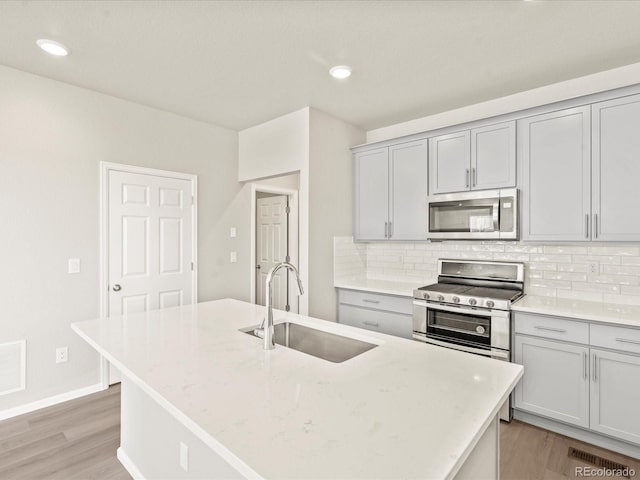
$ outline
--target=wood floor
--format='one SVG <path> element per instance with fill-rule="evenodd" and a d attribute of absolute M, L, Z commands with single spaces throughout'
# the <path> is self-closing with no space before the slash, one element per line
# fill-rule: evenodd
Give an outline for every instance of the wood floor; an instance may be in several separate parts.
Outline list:
<path fill-rule="evenodd" d="M 120 439 L 120 385 L 115 385 L 105 391 L 0 422 L 0 479 L 72 479 L 85 480 L 94 479 L 117 480 L 131 478 L 116 458 L 116 452 Z M 574 447 L 619 463 L 627 465 L 635 470 L 634 479 L 640 480 L 640 461 L 602 449 L 517 421 L 510 424 L 501 423 L 501 480 L 560 480 L 584 478 L 576 474 L 576 467 L 589 467 L 593 465 L 568 457 L 568 447 Z M 592 477 L 591 478 L 625 478 L 623 477 Z"/>
<path fill-rule="evenodd" d="M 115 456 L 120 443 L 120 384 L 101 392 L 0 422 L 0 479 L 53 479 L 68 480 L 75 479 L 84 480 L 93 479 L 118 480 L 131 478 Z"/>

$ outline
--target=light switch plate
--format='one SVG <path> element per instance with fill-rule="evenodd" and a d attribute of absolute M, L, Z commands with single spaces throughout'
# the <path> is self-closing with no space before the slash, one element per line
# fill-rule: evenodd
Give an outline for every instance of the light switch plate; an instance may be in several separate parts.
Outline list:
<path fill-rule="evenodd" d="M 76 258 L 70 258 L 72 259 L 68 259 L 68 273 L 71 274 L 80 273 L 81 269 L 81 264 L 80 259 Z"/>
<path fill-rule="evenodd" d="M 237 252 L 233 251 L 231 252 L 230 253 L 230 262 L 232 263 L 236 263 L 237 261 Z"/>
<path fill-rule="evenodd" d="M 235 227 L 231 227 L 230 230 L 230 236 L 231 238 L 235 238 L 237 235 L 237 229 Z"/>

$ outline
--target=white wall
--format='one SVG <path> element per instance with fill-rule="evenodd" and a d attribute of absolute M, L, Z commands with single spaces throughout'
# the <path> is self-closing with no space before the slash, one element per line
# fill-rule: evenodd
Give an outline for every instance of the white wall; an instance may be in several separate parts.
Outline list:
<path fill-rule="evenodd" d="M 310 111 L 309 176 L 309 294 L 309 315 L 332 321 L 336 321 L 336 297 L 333 285 L 333 236 L 351 235 L 353 210 L 353 168 L 350 147 L 362 143 L 366 137 L 363 130 L 311 107 Z"/>
<path fill-rule="evenodd" d="M 622 87 L 640 83 L 640 62 L 622 67 L 550 85 L 496 99 L 425 117 L 369 131 L 366 135 L 366 142 L 371 143 L 473 121 L 543 105 Z"/>
<path fill-rule="evenodd" d="M 273 176 L 300 170 L 308 161 L 308 141 L 309 119 L 308 108 L 304 108 L 239 132 L 239 152 L 238 181 L 244 181 Z"/>
<path fill-rule="evenodd" d="M 5 67 L 0 67 L 0 218 L 3 224 L 0 239 L 0 300 L 0 343 L 23 338 L 27 340 L 27 390 L 0 397 L 0 411 L 94 384 L 99 381 L 99 358 L 69 327 L 70 322 L 97 317 L 99 312 L 98 272 L 99 268 L 99 161 L 108 161 L 198 174 L 199 183 L 199 301 L 228 296 L 247 299 L 248 293 L 243 281 L 247 272 L 228 262 L 229 235 L 228 228 L 241 201 L 237 199 L 241 186 L 237 181 L 237 133 Z M 59 346 L 69 346 L 69 363 L 54 364 L 55 350 Z M 82 273 L 67 275 L 67 258 L 81 258 Z"/>

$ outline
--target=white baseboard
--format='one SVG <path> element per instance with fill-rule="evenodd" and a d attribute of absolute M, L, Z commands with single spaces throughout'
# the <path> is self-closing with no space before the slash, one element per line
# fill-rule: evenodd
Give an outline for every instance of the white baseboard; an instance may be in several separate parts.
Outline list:
<path fill-rule="evenodd" d="M 104 390 L 103 385 L 101 383 L 56 395 L 15 407 L 0 411 L 0 421 L 24 414 L 29 413 L 33 411 L 51 406 L 67 401 Z"/>
<path fill-rule="evenodd" d="M 136 480 L 144 480 L 144 477 L 137 467 L 130 458 L 120 446 L 117 450 L 117 457 L 118 459 L 130 475 Z"/>

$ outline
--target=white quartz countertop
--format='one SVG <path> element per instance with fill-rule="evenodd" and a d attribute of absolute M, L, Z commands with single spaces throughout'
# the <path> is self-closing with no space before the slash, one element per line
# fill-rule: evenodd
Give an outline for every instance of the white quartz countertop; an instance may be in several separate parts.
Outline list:
<path fill-rule="evenodd" d="M 522 375 L 521 366 L 294 314 L 274 310 L 275 322 L 290 321 L 377 344 L 375 348 L 338 365 L 282 346 L 264 352 L 261 340 L 237 330 L 261 322 L 263 307 L 228 299 L 127 316 L 92 320 L 72 324 L 72 328 L 127 376 L 245 476 L 272 478 L 450 478 L 455 475 Z"/>
<path fill-rule="evenodd" d="M 512 305 L 512 311 L 517 311 L 557 316 L 628 326 L 640 327 L 640 307 L 627 305 L 566 299 L 551 297 L 526 295 Z"/>
<path fill-rule="evenodd" d="M 360 279 L 346 279 L 342 280 L 334 280 L 334 287 L 362 291 L 377 293 L 404 296 L 409 297 L 413 297 L 413 290 L 423 286 L 423 284 L 416 283 L 384 280 Z"/>

